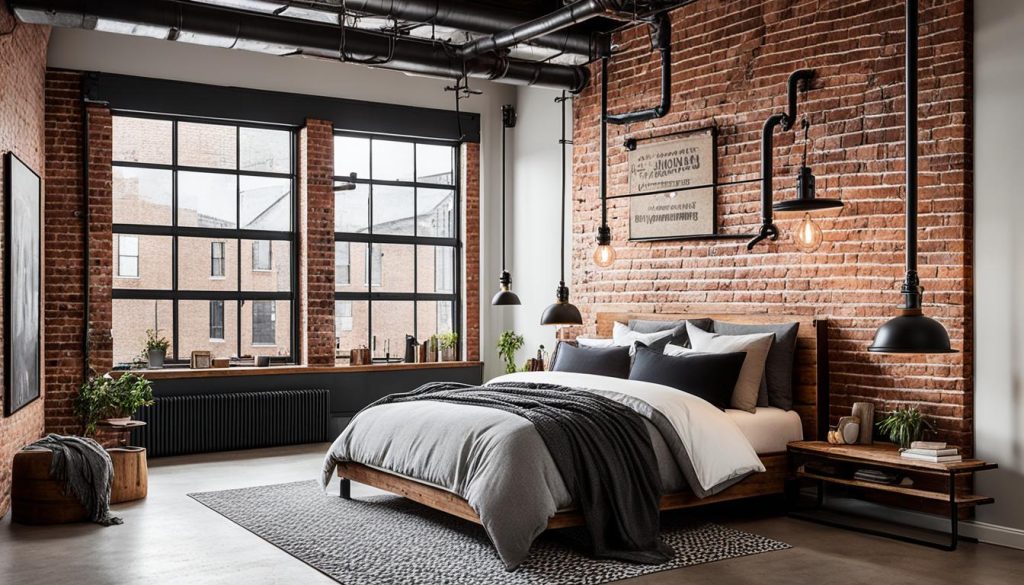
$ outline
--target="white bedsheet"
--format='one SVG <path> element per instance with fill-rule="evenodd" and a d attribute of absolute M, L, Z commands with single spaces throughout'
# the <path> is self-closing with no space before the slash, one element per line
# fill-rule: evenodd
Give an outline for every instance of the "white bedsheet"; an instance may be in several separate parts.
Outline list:
<path fill-rule="evenodd" d="M 785 452 L 788 443 L 792 441 L 798 441 L 803 439 L 803 427 L 799 415 L 794 411 L 787 411 L 773 407 L 757 407 L 755 413 L 732 409 L 727 409 L 726 413 L 729 417 L 740 429 L 758 455 Z"/>

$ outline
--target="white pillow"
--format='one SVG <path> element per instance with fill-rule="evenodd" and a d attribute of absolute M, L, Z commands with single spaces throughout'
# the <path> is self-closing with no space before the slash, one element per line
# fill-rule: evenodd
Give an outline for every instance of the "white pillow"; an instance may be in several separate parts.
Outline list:
<path fill-rule="evenodd" d="M 698 352 L 721 353 L 745 352 L 746 356 L 734 389 L 731 401 L 731 407 L 753 413 L 756 412 L 758 396 L 764 374 L 767 355 L 774 341 L 774 333 L 738 335 L 721 335 L 707 332 L 687 322 L 687 331 L 693 350 Z"/>
<path fill-rule="evenodd" d="M 613 339 L 605 338 L 593 338 L 577 337 L 576 341 L 579 346 L 585 347 L 604 348 L 613 347 L 616 345 Z"/>
<path fill-rule="evenodd" d="M 664 355 L 673 356 L 683 356 L 689 354 L 695 353 L 699 353 L 692 349 L 686 348 L 680 346 L 674 345 L 670 343 L 666 345 L 663 351 Z"/>
<path fill-rule="evenodd" d="M 613 329 L 613 336 L 614 346 L 630 346 L 630 355 L 634 355 L 636 350 L 634 345 L 638 342 L 648 346 L 656 342 L 672 335 L 674 331 L 672 329 L 651 333 L 639 333 L 632 330 L 625 324 L 615 321 Z"/>

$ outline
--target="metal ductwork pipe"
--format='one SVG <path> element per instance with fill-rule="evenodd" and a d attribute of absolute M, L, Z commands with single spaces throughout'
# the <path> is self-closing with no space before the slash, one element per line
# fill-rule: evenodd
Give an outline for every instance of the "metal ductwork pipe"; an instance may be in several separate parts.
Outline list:
<path fill-rule="evenodd" d="M 659 51 L 661 60 L 661 96 L 659 104 L 655 107 L 621 114 L 606 114 L 607 123 L 622 125 L 661 118 L 668 114 L 671 108 L 671 20 L 666 11 L 655 16 L 650 24 L 653 29 L 655 48 Z"/>
<path fill-rule="evenodd" d="M 512 59 L 502 55 L 483 55 L 463 60 L 455 47 L 441 43 L 352 28 L 342 29 L 336 25 L 249 12 L 231 8 L 171 0 L 14 0 L 8 2 L 19 19 L 27 23 L 89 29 L 96 28 L 98 19 L 104 19 L 167 28 L 171 39 L 180 37 L 183 32 L 196 33 L 232 41 L 230 47 L 242 41 L 295 48 L 299 52 L 429 76 L 458 79 L 465 75 L 517 85 L 532 85 L 578 92 L 586 86 L 590 75 L 586 68 Z"/>

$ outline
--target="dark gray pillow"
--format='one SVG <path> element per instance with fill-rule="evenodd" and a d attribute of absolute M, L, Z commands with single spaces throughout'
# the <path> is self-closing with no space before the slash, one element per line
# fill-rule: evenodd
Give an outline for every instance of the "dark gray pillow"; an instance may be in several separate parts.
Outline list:
<path fill-rule="evenodd" d="M 655 383 L 678 389 L 701 398 L 722 410 L 729 406 L 734 389 L 746 356 L 746 352 L 724 353 L 693 353 L 682 356 L 670 356 L 638 345 L 633 366 L 629 374 L 629 379 Z"/>
<path fill-rule="evenodd" d="M 653 320 L 630 319 L 627 326 L 632 330 L 638 333 L 652 333 L 672 329 L 673 333 L 668 343 L 689 349 L 691 346 L 685 326 L 686 320 L 665 321 Z M 710 319 L 694 319 L 688 321 L 693 325 L 709 332 L 713 331 L 714 322 Z"/>
<path fill-rule="evenodd" d="M 780 324 L 742 324 L 714 321 L 714 332 L 725 335 L 743 335 L 755 333 L 775 333 L 775 339 L 766 359 L 765 370 L 765 378 L 767 389 L 767 405 L 791 411 L 793 404 L 793 375 L 798 328 L 799 322 Z"/>
<path fill-rule="evenodd" d="M 551 367 L 551 371 L 557 371 L 599 375 L 620 378 L 628 378 L 630 369 L 631 359 L 629 352 L 629 346 L 618 346 L 606 348 L 602 348 L 579 346 L 563 342 L 559 344 L 555 358 Z"/>

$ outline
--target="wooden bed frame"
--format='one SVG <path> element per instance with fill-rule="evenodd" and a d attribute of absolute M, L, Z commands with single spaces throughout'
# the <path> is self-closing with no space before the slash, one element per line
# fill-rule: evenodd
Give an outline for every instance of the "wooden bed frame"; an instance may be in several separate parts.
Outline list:
<path fill-rule="evenodd" d="M 648 314 L 612 312 L 597 314 L 597 335 L 609 338 L 615 321 L 626 323 L 631 319 L 673 320 L 709 318 L 727 322 L 765 324 L 800 323 L 794 369 L 794 410 L 801 416 L 805 438 L 823 438 L 828 431 L 828 329 L 826 320 L 807 316 L 755 314 Z M 481 519 L 464 499 L 451 492 L 354 462 L 338 463 L 337 474 L 341 480 L 340 497 L 350 499 L 350 482 L 354 481 L 396 494 L 424 505 L 479 524 Z M 700 499 L 689 490 L 663 495 L 659 509 L 669 510 L 700 506 L 726 501 L 784 493 L 786 479 L 789 472 L 786 452 L 760 455 L 767 472 L 752 475 L 718 494 Z M 558 513 L 549 520 L 548 530 L 583 525 L 583 516 L 575 510 Z"/>

